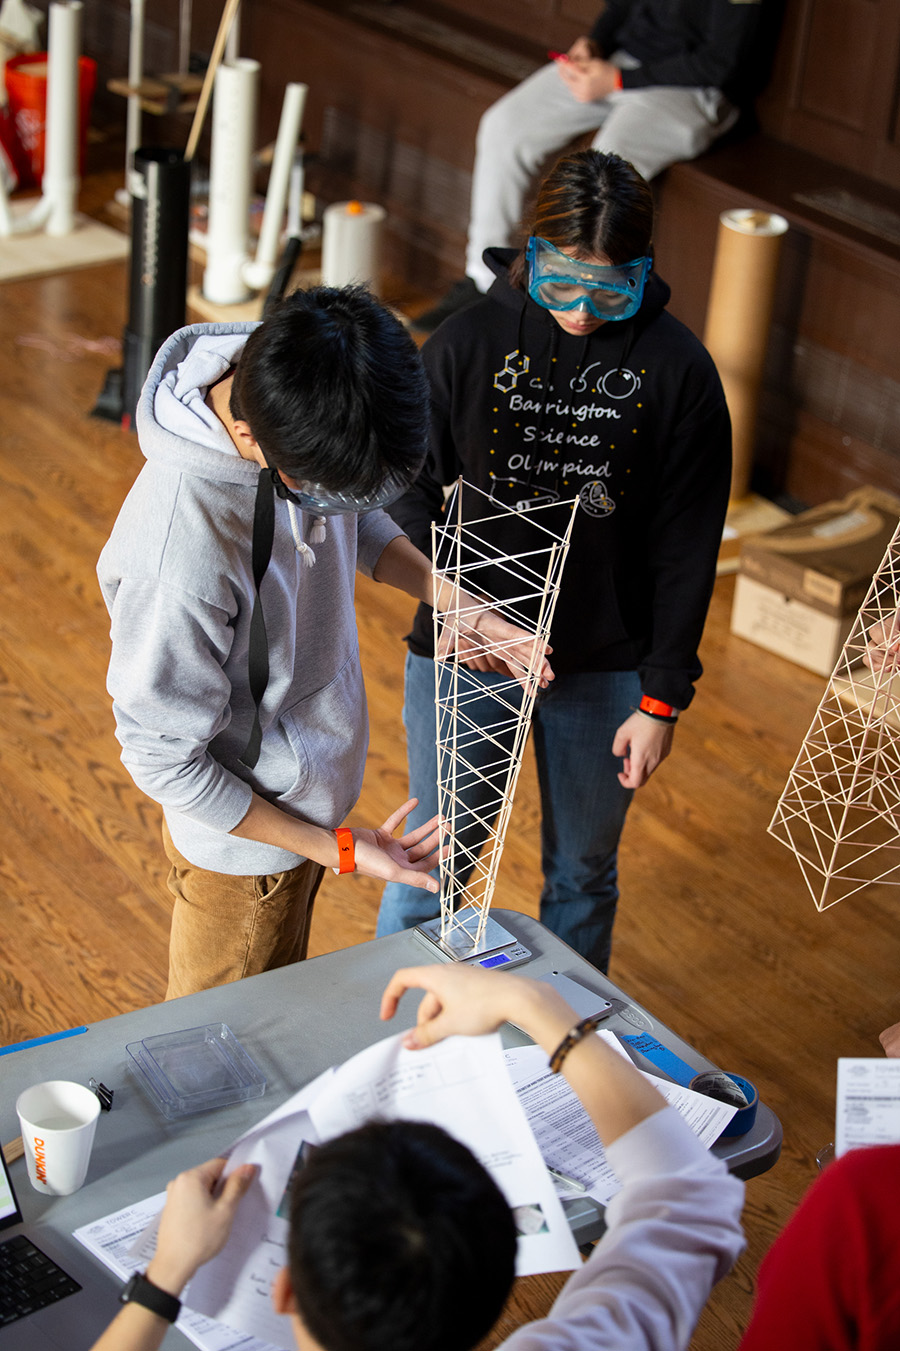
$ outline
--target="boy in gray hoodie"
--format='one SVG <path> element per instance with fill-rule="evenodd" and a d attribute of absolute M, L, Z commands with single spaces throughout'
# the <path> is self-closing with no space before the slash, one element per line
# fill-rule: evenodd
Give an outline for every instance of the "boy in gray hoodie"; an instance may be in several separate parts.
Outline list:
<path fill-rule="evenodd" d="M 400 324 L 367 291 L 322 288 L 289 296 L 262 324 L 198 325 L 176 332 L 159 351 L 140 398 L 136 426 L 145 461 L 97 564 L 101 587 L 111 618 L 112 653 L 108 678 L 123 761 L 139 788 L 164 808 L 163 834 L 174 898 L 167 999 L 303 959 L 306 951 L 313 901 L 325 867 L 437 889 L 428 872 L 436 863 L 436 821 L 396 840 L 392 836 L 412 804 L 406 802 L 377 830 L 338 828 L 360 794 L 368 731 L 353 600 L 355 569 L 433 604 L 431 565 L 381 509 L 407 486 L 421 466 L 426 444 L 427 392 L 418 352 Z M 518 636 L 498 615 L 480 614 L 478 627 Z"/>

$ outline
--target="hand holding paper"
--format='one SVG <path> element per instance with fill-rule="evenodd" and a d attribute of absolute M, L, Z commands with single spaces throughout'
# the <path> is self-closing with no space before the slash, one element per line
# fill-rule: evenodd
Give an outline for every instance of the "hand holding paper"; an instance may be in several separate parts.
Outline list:
<path fill-rule="evenodd" d="M 462 964 L 406 968 L 395 973 L 382 998 L 381 1017 L 391 1018 L 404 992 L 415 987 L 426 991 L 419 1008 L 416 1029 L 408 1033 L 403 1043 L 410 1049 L 431 1045 L 451 1034 L 475 1035 L 498 1028 L 504 1021 L 513 1021 L 550 1056 L 579 1018 L 565 1000 L 546 983 L 505 972 L 500 975 Z M 666 1105 L 664 1099 L 635 1067 L 594 1035 L 584 1038 L 565 1059 L 562 1071 L 590 1116 L 602 1140 L 607 1144 Z"/>
<path fill-rule="evenodd" d="M 168 1184 L 166 1204 L 160 1221 L 156 1252 L 147 1269 L 148 1278 L 165 1291 L 177 1296 L 198 1269 L 221 1251 L 228 1239 L 241 1200 L 256 1176 L 257 1169 L 249 1164 L 238 1168 L 219 1187 L 226 1160 L 220 1157 L 180 1174 Z"/>

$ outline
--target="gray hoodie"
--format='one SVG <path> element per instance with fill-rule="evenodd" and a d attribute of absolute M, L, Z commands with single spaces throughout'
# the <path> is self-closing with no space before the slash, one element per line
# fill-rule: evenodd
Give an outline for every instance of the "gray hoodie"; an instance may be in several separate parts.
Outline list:
<path fill-rule="evenodd" d="M 286 502 L 276 500 L 275 538 L 261 594 L 269 645 L 270 676 L 260 713 L 263 747 L 253 772 L 239 763 L 253 724 L 253 702 L 248 683 L 249 628 L 254 594 L 251 555 L 257 465 L 240 457 L 226 430 L 204 402 L 208 387 L 234 364 L 254 323 L 196 325 L 176 332 L 156 355 L 137 409 L 137 430 L 146 462 L 135 481 L 97 565 L 100 584 L 111 618 L 112 654 L 107 678 L 123 760 L 138 787 L 162 806 L 174 844 L 196 866 L 223 874 L 258 875 L 280 872 L 302 861 L 289 851 L 229 835 L 249 809 L 252 789 L 297 818 L 331 829 L 342 822 L 360 792 L 369 736 L 354 609 L 355 569 L 370 576 L 388 541 L 402 533 L 384 512 L 328 517 L 326 542 L 315 545 L 315 566 L 307 566 L 292 537 Z M 305 536 L 312 518 L 298 512 L 299 527 Z"/>

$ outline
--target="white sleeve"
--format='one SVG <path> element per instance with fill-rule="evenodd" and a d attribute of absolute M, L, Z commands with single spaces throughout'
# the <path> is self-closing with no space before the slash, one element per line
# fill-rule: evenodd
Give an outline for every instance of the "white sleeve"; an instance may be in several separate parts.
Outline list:
<path fill-rule="evenodd" d="M 519 1328 L 503 1345 L 503 1351 L 654 1351 L 681 1351 L 688 1345 L 700 1313 L 714 1285 L 731 1267 L 745 1246 L 740 1222 L 744 1185 L 728 1173 L 725 1165 L 702 1145 L 674 1108 L 667 1107 L 639 1124 L 607 1149 L 607 1157 L 623 1186 L 606 1209 L 607 1230 L 584 1265 L 570 1277 L 546 1318 Z"/>

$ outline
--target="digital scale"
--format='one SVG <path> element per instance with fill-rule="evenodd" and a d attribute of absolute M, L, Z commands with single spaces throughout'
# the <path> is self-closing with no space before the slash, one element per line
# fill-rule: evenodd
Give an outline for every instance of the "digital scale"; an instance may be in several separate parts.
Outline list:
<path fill-rule="evenodd" d="M 488 969 L 511 968 L 529 960 L 533 954 L 518 939 L 493 918 L 488 916 L 481 938 L 476 942 L 480 916 L 479 912 L 468 906 L 456 911 L 442 938 L 440 917 L 416 926 L 413 934 L 442 960 L 460 962 Z"/>

